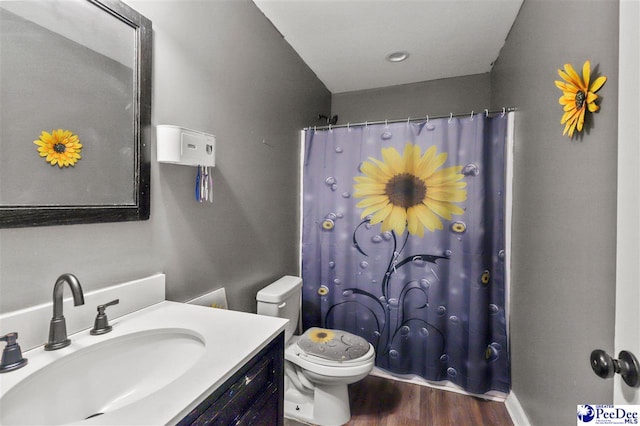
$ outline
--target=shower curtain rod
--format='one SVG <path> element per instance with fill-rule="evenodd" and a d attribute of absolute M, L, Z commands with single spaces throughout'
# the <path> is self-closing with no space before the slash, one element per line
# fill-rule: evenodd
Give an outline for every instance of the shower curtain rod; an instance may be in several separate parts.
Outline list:
<path fill-rule="evenodd" d="M 448 118 L 450 119 L 464 116 L 468 116 L 472 117 L 478 114 L 484 114 L 488 116 L 490 114 L 507 114 L 505 113 L 516 111 L 516 107 L 503 107 L 502 109 L 490 111 L 486 109 L 479 113 L 472 111 L 469 113 L 451 113 L 447 115 L 426 116 L 413 118 L 385 120 L 360 122 L 361 123 L 350 123 L 337 125 L 317 126 L 309 126 L 303 130 L 329 130 L 337 128 L 366 126 L 370 125 L 395 123 L 420 121 L 434 119 Z"/>

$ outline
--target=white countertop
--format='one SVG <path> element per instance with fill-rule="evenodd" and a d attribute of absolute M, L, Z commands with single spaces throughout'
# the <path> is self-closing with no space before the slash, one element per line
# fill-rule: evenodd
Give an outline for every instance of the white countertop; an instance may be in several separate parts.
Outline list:
<path fill-rule="evenodd" d="M 165 301 L 110 321 L 113 332 L 98 336 L 90 335 L 88 329 L 70 336 L 71 346 L 55 351 L 44 351 L 42 346 L 23 353 L 30 363 L 23 368 L 0 376 L 0 396 L 6 393 L 19 382 L 34 372 L 56 360 L 86 347 L 135 332 L 170 328 L 187 329 L 200 337 L 205 343 L 204 353 L 192 367 L 174 381 L 143 398 L 113 411 L 78 423 L 84 425 L 147 425 L 174 424 L 180 420 L 237 371 L 283 330 L 288 320 L 240 312 Z"/>

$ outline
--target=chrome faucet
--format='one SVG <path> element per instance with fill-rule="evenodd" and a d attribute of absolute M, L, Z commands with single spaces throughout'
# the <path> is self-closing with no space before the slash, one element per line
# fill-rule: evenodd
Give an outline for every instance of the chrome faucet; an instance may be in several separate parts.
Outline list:
<path fill-rule="evenodd" d="M 66 321 L 63 315 L 63 292 L 65 282 L 70 286 L 74 301 L 74 306 L 84 305 L 84 295 L 80 284 L 78 280 L 73 274 L 65 273 L 58 278 L 54 286 L 53 293 L 53 316 L 50 322 L 49 337 L 48 341 L 43 348 L 48 351 L 64 348 L 70 344 L 70 340 L 67 336 L 66 325 Z"/>

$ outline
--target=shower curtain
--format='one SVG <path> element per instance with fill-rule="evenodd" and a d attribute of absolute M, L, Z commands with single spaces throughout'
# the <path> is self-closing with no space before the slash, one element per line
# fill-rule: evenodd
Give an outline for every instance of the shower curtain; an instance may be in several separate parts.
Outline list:
<path fill-rule="evenodd" d="M 510 114 L 471 116 L 341 127 L 320 130 L 306 129 L 304 133 L 302 225 L 303 329 L 315 326 L 348 331 L 367 339 L 376 349 L 376 366 L 396 376 L 407 377 L 419 376 L 429 381 L 449 381 L 476 395 L 494 391 L 508 393 L 510 385 L 509 361 L 505 307 L 506 280 L 505 267 L 505 156 Z"/>

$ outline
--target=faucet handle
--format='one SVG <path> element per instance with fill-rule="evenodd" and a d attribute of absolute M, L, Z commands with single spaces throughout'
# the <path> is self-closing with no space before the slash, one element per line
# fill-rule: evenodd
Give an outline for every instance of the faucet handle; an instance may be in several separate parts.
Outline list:
<path fill-rule="evenodd" d="M 107 316 L 105 312 L 107 307 L 115 305 L 119 303 L 119 299 L 116 299 L 105 304 L 99 305 L 97 307 L 97 311 L 98 313 L 95 319 L 94 326 L 90 331 L 90 334 L 95 335 L 99 335 L 107 333 L 112 330 L 112 326 L 109 325 Z"/>
<path fill-rule="evenodd" d="M 0 337 L 0 341 L 3 341 L 7 343 L 7 346 L 11 345 L 15 345 L 17 343 L 18 333 L 16 332 L 10 332 L 5 335 Z"/>
<path fill-rule="evenodd" d="M 3 373 L 21 368 L 27 364 L 28 360 L 22 357 L 21 349 L 17 342 L 18 334 L 17 332 L 12 332 L 0 337 L 0 341 L 4 341 L 7 343 L 2 353 L 2 357 L 0 363 L 0 373 Z"/>
<path fill-rule="evenodd" d="M 115 300 L 109 302 L 105 304 L 99 305 L 97 306 L 97 310 L 99 314 L 104 314 L 107 307 L 119 304 L 119 299 L 115 299 Z"/>

